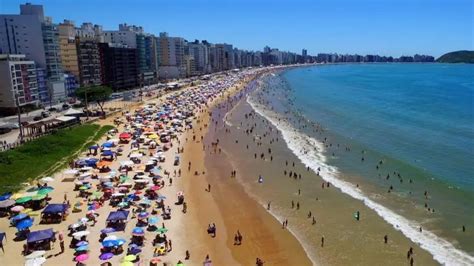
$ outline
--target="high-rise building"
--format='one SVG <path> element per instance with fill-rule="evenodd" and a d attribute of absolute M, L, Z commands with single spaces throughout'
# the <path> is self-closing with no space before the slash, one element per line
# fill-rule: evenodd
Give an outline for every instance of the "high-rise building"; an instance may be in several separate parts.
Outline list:
<path fill-rule="evenodd" d="M 0 45 L 0 53 L 5 54 L 24 54 L 27 59 L 34 61 L 38 67 L 46 70 L 47 78 L 48 91 L 53 97 L 53 101 L 59 101 L 64 99 L 65 95 L 59 44 L 59 33 L 56 25 L 52 23 L 51 18 L 45 17 L 42 5 L 33 5 L 28 3 L 24 5 L 20 5 L 20 15 L 0 15 Z"/>
<path fill-rule="evenodd" d="M 194 69 L 190 71 L 191 75 L 198 75 L 203 74 L 210 73 L 211 69 L 210 70 L 209 53 L 209 47 L 206 45 L 196 40 L 196 41 L 187 44 L 187 48 L 185 53 L 193 58 L 194 64 L 192 67 Z"/>
<path fill-rule="evenodd" d="M 10 114 L 15 112 L 17 106 L 34 105 L 39 105 L 38 86 L 36 72 L 36 67 L 34 62 L 30 60 L 26 60 L 26 55 L 13 55 L 0 55 L 0 109 L 3 113 Z"/>
<path fill-rule="evenodd" d="M 79 82 L 81 86 L 89 86 L 98 85 L 102 84 L 102 73 L 100 53 L 99 49 L 99 45 L 95 39 L 96 38 L 85 38 L 75 37 L 78 60 L 79 72 Z"/>
<path fill-rule="evenodd" d="M 43 106 L 47 105 L 50 101 L 50 96 L 48 88 L 46 70 L 41 68 L 36 68 L 37 81 L 38 93 L 39 101 Z"/>
<path fill-rule="evenodd" d="M 64 22 L 58 25 L 59 37 L 59 42 L 61 54 L 61 61 L 64 72 L 69 73 L 73 75 L 78 78 L 80 74 L 79 69 L 78 56 L 76 42 L 76 30 L 73 21 L 64 20 Z"/>
<path fill-rule="evenodd" d="M 87 23 L 83 23 L 80 27 L 75 29 L 76 33 L 75 32 L 75 37 L 77 37 L 89 39 L 94 39 L 98 42 L 104 42 L 104 34 L 102 28 L 102 26 L 90 23 L 91 22 L 85 22 Z"/>
<path fill-rule="evenodd" d="M 184 54 L 185 42 L 183 38 L 177 37 L 169 37 L 167 33 L 164 32 L 159 35 L 157 44 L 158 48 L 158 57 L 159 73 L 159 77 L 165 79 L 183 77 L 186 75 L 186 69 L 185 65 Z"/>
<path fill-rule="evenodd" d="M 100 58 L 102 69 L 102 83 L 111 87 L 115 90 L 131 89 L 137 87 L 139 84 L 138 76 L 139 78 L 138 67 L 137 52 L 135 48 L 130 48 L 116 44 L 100 43 L 99 46 Z"/>

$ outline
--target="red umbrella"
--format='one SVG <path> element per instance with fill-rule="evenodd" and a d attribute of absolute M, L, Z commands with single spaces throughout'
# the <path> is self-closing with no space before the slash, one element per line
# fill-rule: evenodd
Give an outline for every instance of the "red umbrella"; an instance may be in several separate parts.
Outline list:
<path fill-rule="evenodd" d="M 119 135 L 120 140 L 121 139 L 127 139 L 131 138 L 131 134 L 126 132 L 122 133 Z"/>

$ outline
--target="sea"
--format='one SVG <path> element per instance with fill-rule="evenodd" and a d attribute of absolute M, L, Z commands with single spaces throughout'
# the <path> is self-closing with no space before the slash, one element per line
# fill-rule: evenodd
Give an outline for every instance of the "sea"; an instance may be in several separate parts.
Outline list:
<path fill-rule="evenodd" d="M 247 104 L 279 130 L 288 147 L 303 164 L 344 193 L 373 210 L 389 224 L 429 253 L 441 264 L 457 265 L 474 263 L 474 65 L 462 64 L 383 63 L 379 64 L 330 64 L 288 69 L 262 78 L 254 91 L 247 96 Z"/>

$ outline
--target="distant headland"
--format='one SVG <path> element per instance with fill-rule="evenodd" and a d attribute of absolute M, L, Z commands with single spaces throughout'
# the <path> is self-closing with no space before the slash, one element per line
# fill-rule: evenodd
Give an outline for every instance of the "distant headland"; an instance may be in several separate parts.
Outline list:
<path fill-rule="evenodd" d="M 462 50 L 458 51 L 456 51 L 447 53 L 439 57 L 436 61 L 436 62 L 443 63 L 468 63 L 473 64 L 474 62 L 474 51 Z"/>

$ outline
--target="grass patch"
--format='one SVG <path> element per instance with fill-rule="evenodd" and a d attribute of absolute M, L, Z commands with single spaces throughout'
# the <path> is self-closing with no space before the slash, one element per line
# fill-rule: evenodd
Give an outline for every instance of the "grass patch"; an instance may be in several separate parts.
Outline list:
<path fill-rule="evenodd" d="M 58 130 L 57 132 L 27 143 L 16 149 L 0 153 L 0 193 L 11 191 L 17 191 L 22 188 L 21 184 L 37 178 L 41 175 L 49 175 L 68 164 L 68 162 L 76 157 L 78 152 L 88 147 L 89 142 L 95 143 L 109 130 L 114 127 L 105 126 L 103 127 L 93 124 L 85 124 L 74 127 Z"/>

